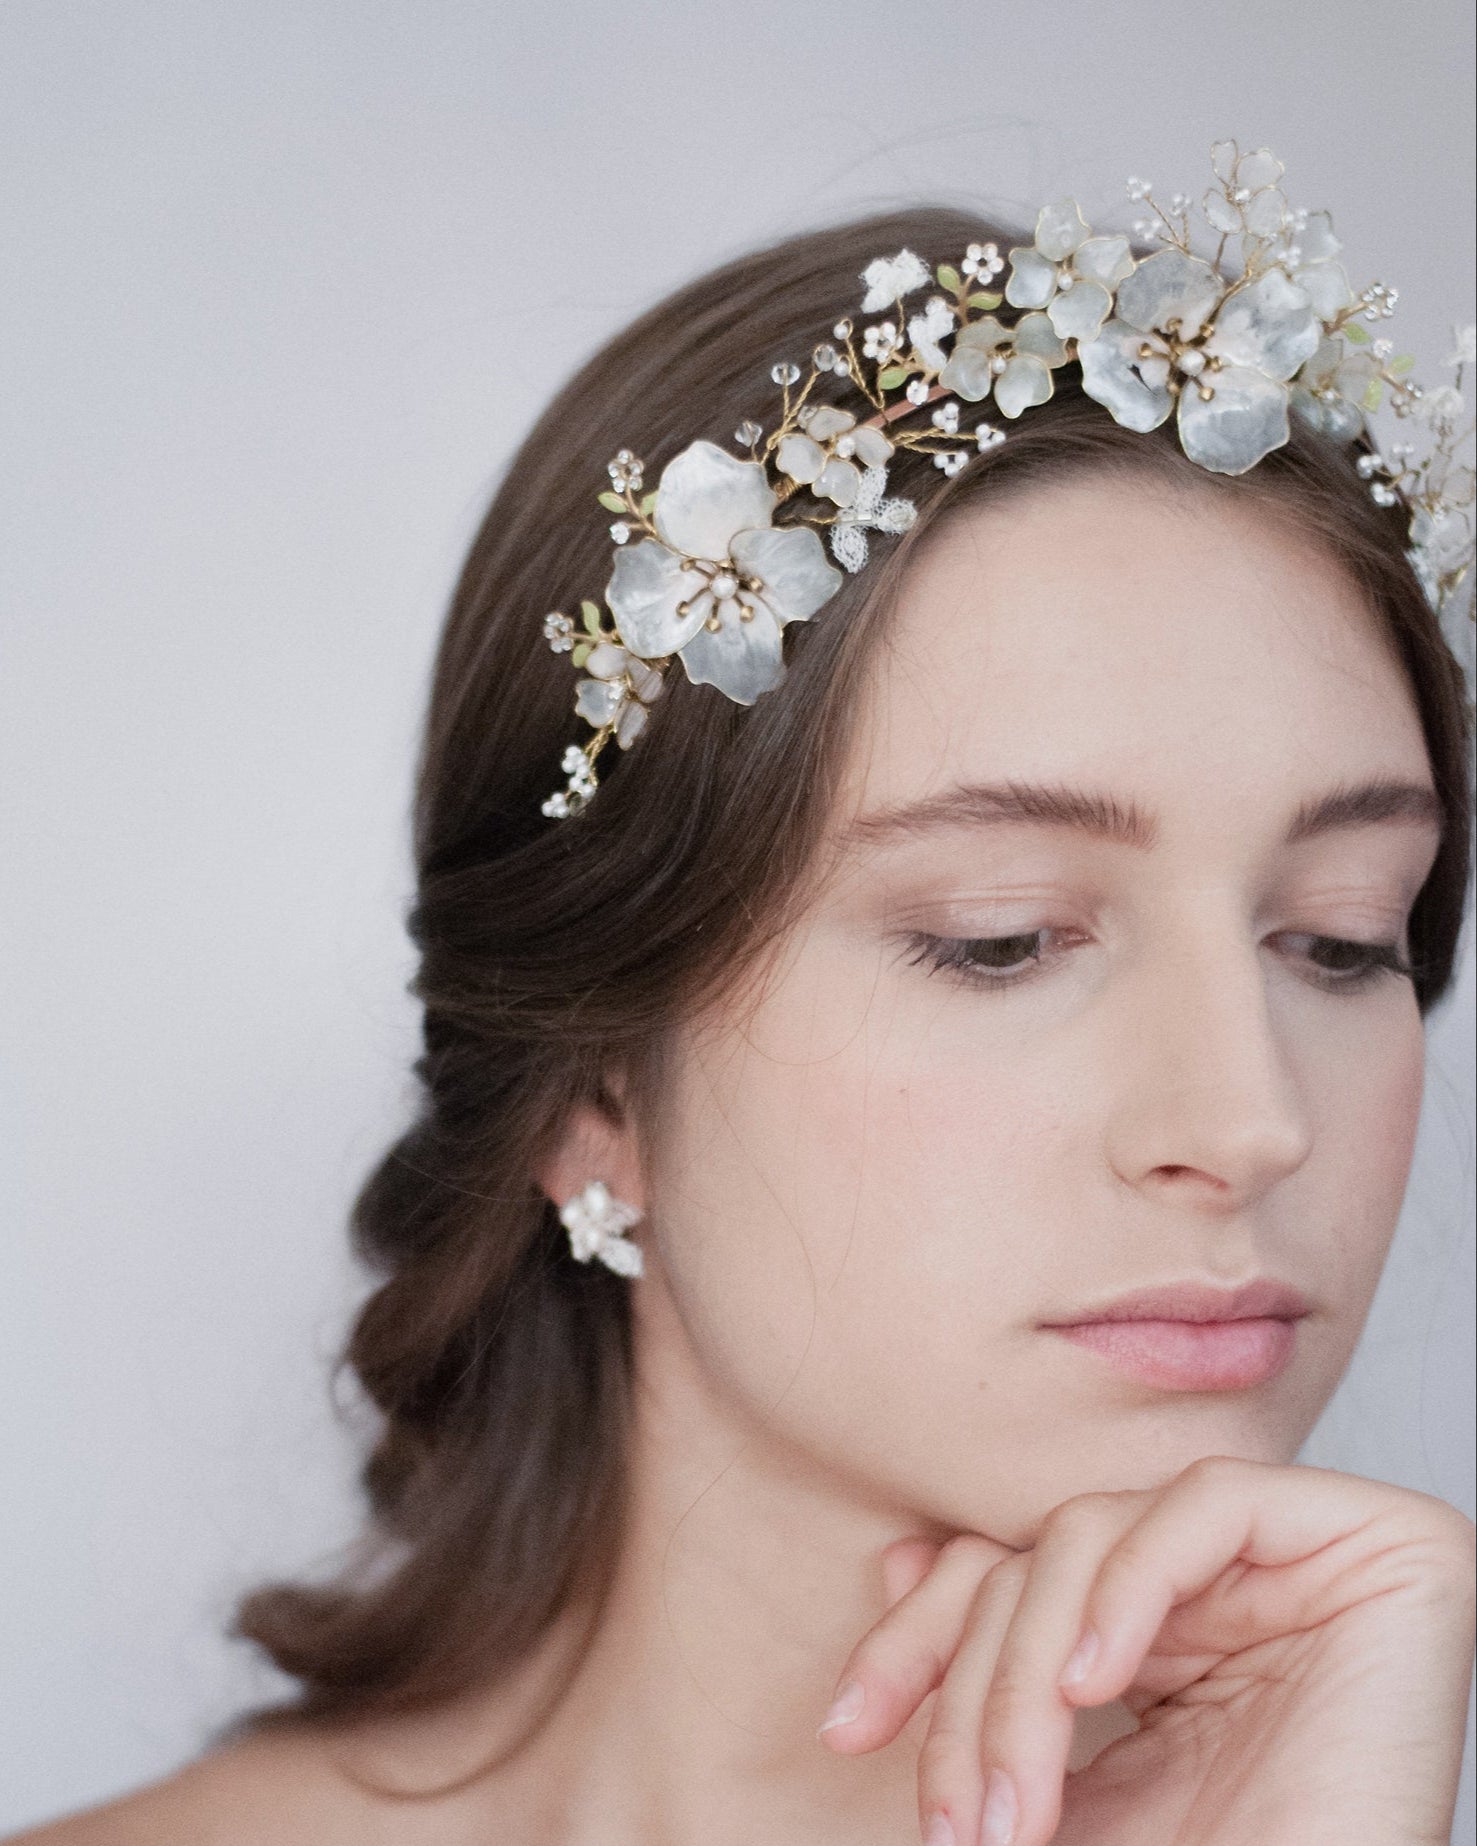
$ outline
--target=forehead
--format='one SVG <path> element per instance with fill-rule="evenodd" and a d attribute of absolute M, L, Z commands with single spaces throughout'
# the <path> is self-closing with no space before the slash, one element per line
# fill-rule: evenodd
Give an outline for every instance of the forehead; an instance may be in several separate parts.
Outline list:
<path fill-rule="evenodd" d="M 1281 807 L 1307 787 L 1379 773 L 1428 774 L 1424 742 L 1411 691 L 1372 610 L 1328 552 L 1256 503 L 1227 493 L 1130 477 L 1055 482 L 961 511 L 920 545 L 867 676 L 844 783 L 846 815 L 962 779 L 1090 774 L 1172 810 L 1176 799 L 1204 803 L 1209 790 L 1265 797 Z"/>

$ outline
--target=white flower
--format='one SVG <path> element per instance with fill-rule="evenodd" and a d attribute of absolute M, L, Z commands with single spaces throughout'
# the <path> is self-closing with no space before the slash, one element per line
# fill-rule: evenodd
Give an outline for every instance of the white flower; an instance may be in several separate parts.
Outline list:
<path fill-rule="evenodd" d="M 862 350 L 864 355 L 880 365 L 886 365 L 899 351 L 899 335 L 897 325 L 889 319 L 869 326 L 864 330 Z"/>
<path fill-rule="evenodd" d="M 853 504 L 861 487 L 862 467 L 882 467 L 893 455 L 893 443 L 873 424 L 858 425 L 853 413 L 828 405 L 809 406 L 799 415 L 802 431 L 785 437 L 776 448 L 776 467 L 799 485 L 808 485 L 818 498 L 828 498 L 841 508 Z"/>
<path fill-rule="evenodd" d="M 1066 363 L 1067 349 L 1045 312 L 1033 312 L 1023 315 L 1009 328 L 991 313 L 966 323 L 959 333 L 938 382 L 969 403 L 979 402 L 993 391 L 1001 413 L 1013 419 L 1029 406 L 1048 400 L 1054 391 L 1051 369 Z"/>
<path fill-rule="evenodd" d="M 1058 336 L 1091 342 L 1112 307 L 1114 285 L 1134 270 L 1128 239 L 1120 235 L 1093 238 L 1075 199 L 1064 198 L 1040 209 L 1033 245 L 1013 248 L 1008 252 L 1012 272 L 1005 289 L 1005 299 L 1014 306 L 1046 311 Z"/>
<path fill-rule="evenodd" d="M 946 355 L 938 342 L 953 332 L 956 322 L 954 311 L 942 297 L 936 295 L 928 301 L 924 313 L 909 319 L 908 330 L 913 352 L 930 372 L 940 372 L 946 362 Z"/>
<path fill-rule="evenodd" d="M 664 684 L 661 672 L 619 644 L 602 641 L 593 646 L 585 664 L 590 677 L 577 681 L 575 710 L 597 729 L 615 721 L 615 737 L 621 748 L 629 748 L 646 724 L 647 709 L 659 695 Z M 583 774 L 568 753 L 564 766 L 567 773 Z M 572 746 L 583 763 L 585 754 Z"/>
<path fill-rule="evenodd" d="M 781 632 L 785 622 L 807 619 L 836 593 L 843 579 L 826 561 L 821 541 L 811 527 L 774 527 L 770 520 L 777 498 L 760 463 L 740 460 L 709 441 L 699 440 L 680 452 L 663 470 L 651 519 L 659 536 L 617 551 L 605 598 L 629 650 L 648 661 L 680 653 L 690 681 L 713 684 L 734 702 L 749 704 L 784 679 Z"/>
<path fill-rule="evenodd" d="M 1411 405 L 1410 414 L 1419 421 L 1428 424 L 1454 422 L 1464 414 L 1466 406 L 1465 396 L 1457 387 L 1450 385 L 1439 385 L 1426 390 Z"/>
<path fill-rule="evenodd" d="M 963 274 L 988 283 L 1006 266 L 994 241 L 986 244 L 970 243 L 960 269 Z"/>
<path fill-rule="evenodd" d="M 621 1275 L 636 1277 L 643 1273 L 642 1251 L 625 1236 L 625 1232 L 640 1220 L 642 1214 L 635 1208 L 615 1199 L 602 1181 L 591 1182 L 559 1210 L 560 1221 L 569 1233 L 570 1249 L 576 1260 L 586 1262 L 597 1259 Z"/>
<path fill-rule="evenodd" d="M 1005 432 L 987 422 L 982 422 L 975 427 L 975 433 L 978 449 L 982 451 L 1006 441 Z"/>
<path fill-rule="evenodd" d="M 560 613 L 551 613 L 544 618 L 543 633 L 553 652 L 569 652 L 574 644 L 574 627 L 570 618 Z"/>
<path fill-rule="evenodd" d="M 861 278 L 868 288 L 860 310 L 868 314 L 878 312 L 928 284 L 932 273 L 917 255 L 905 248 L 892 259 L 878 258 L 868 265 Z"/>
<path fill-rule="evenodd" d="M 868 554 L 867 528 L 889 534 L 900 533 L 910 528 L 916 520 L 916 505 L 903 498 L 885 499 L 887 471 L 880 466 L 868 468 L 861 477 L 860 489 L 853 503 L 839 511 L 829 533 L 832 553 L 848 572 L 857 573 L 866 565 Z"/>
<path fill-rule="evenodd" d="M 1116 315 L 1079 353 L 1084 388 L 1125 427 L 1144 432 L 1167 420 L 1178 399 L 1178 434 L 1187 457 L 1211 471 L 1239 475 L 1288 439 L 1289 381 L 1318 347 L 1322 330 L 1306 292 L 1278 268 L 1269 268 L 1252 283 L 1228 287 L 1210 263 L 1169 246 L 1143 260 L 1117 288 Z"/>
<path fill-rule="evenodd" d="M 1471 363 L 1477 363 L 1477 324 L 1469 324 L 1464 326 L 1453 326 L 1453 350 L 1445 362 L 1448 366 L 1457 367 Z"/>
<path fill-rule="evenodd" d="M 1330 335 L 1322 340 L 1290 385 L 1290 405 L 1314 429 L 1344 443 L 1359 435 L 1364 427 L 1363 401 L 1370 384 L 1378 374 L 1378 361 L 1371 348 L 1350 347 L 1340 335 Z"/>

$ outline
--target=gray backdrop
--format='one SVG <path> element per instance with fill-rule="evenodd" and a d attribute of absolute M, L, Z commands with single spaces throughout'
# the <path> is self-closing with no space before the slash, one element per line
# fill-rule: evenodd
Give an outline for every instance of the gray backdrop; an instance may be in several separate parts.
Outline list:
<path fill-rule="evenodd" d="M 169 1769 L 267 1679 L 219 1636 L 238 1589 L 316 1558 L 351 1526 L 353 1446 L 329 1411 L 327 1365 L 361 1285 L 346 1265 L 342 1222 L 353 1186 L 402 1117 L 414 1035 L 402 925 L 410 764 L 430 652 L 454 570 L 509 448 L 578 359 L 661 291 L 753 241 L 860 209 L 932 194 L 1022 214 L 1063 189 L 1123 223 L 1128 172 L 1199 195 L 1219 135 L 1282 153 L 1293 202 L 1332 209 L 1357 284 L 1378 276 L 1404 291 L 1396 330 L 1430 372 L 1472 310 L 1472 26 L 1463 0 L 1387 5 L 993 4 L 497 5 L 438 0 L 9 0 L 0 10 L 0 427 L 3 431 L 0 1069 L 0 1829 L 104 1796 Z M 1364 1343 L 1304 1458 L 1473 1503 L 1473 967 L 1470 932 L 1460 991 L 1434 1023 L 1426 1112 L 1407 1209 Z"/>

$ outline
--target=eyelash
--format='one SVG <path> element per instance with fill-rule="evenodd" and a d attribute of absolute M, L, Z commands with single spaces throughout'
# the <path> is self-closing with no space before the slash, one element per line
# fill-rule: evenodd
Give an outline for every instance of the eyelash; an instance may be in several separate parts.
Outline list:
<path fill-rule="evenodd" d="M 977 988 L 1015 987 L 1039 977 L 1045 963 L 1039 950 L 1022 950 L 1029 965 L 1012 973 L 990 972 L 987 964 L 972 959 L 970 951 L 1008 948 L 1053 933 L 1045 928 L 998 938 L 947 938 L 916 932 L 909 936 L 910 965 L 927 964 L 927 973 L 945 972 Z M 1417 968 L 1402 956 L 1396 943 L 1368 943 L 1303 932 L 1288 932 L 1357 958 L 1352 973 L 1340 973 L 1326 969 L 1314 976 L 1313 985 L 1325 991 L 1341 993 L 1363 992 L 1390 974 L 1412 978 Z"/>

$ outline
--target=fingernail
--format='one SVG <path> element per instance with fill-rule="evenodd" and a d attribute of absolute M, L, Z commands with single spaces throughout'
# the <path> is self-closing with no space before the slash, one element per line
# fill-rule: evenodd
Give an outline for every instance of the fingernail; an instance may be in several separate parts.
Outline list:
<path fill-rule="evenodd" d="M 1060 1683 L 1066 1685 L 1080 1683 L 1087 1675 L 1099 1651 L 1099 1639 L 1094 1629 L 1088 1628 L 1083 1634 L 1078 1646 L 1062 1671 Z"/>
<path fill-rule="evenodd" d="M 957 1846 L 955 1830 L 947 1816 L 937 1812 L 931 1819 L 923 1840 L 923 1846 Z"/>
<path fill-rule="evenodd" d="M 996 1768 L 991 1771 L 987 1785 L 982 1827 L 981 1846 L 1010 1846 L 1014 1837 L 1017 1812 L 1017 1800 L 1011 1779 L 1002 1769 Z"/>
<path fill-rule="evenodd" d="M 865 1700 L 865 1690 L 859 1682 L 850 1681 L 840 1689 L 817 1733 L 819 1735 L 832 1728 L 853 1722 L 861 1714 Z"/>

